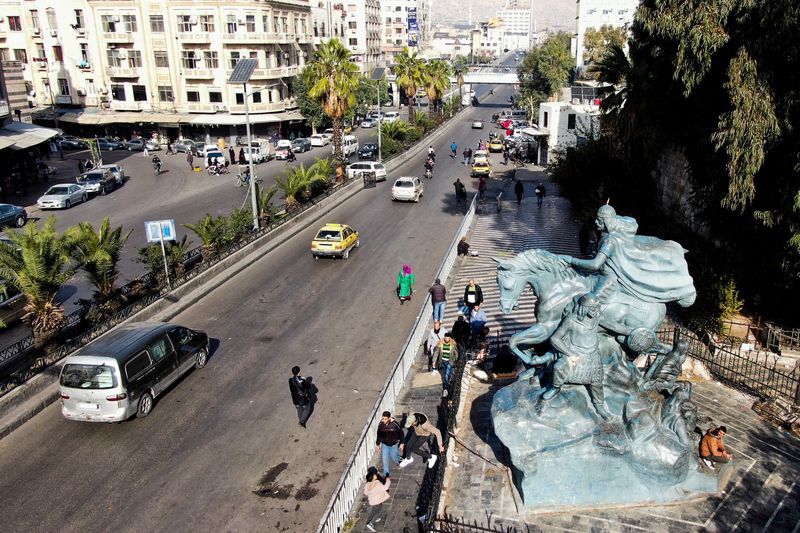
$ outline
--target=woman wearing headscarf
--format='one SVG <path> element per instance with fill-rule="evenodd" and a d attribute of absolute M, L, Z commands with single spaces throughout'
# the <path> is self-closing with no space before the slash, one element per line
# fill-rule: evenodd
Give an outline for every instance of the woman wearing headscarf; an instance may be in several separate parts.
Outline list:
<path fill-rule="evenodd" d="M 412 269 L 408 264 L 404 264 L 398 274 L 397 281 L 397 292 L 401 305 L 407 300 L 410 300 L 413 292 L 414 276 Z"/>

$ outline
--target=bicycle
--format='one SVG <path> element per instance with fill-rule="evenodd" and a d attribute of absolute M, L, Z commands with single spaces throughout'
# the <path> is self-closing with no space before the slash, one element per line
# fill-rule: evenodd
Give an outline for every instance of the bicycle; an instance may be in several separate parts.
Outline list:
<path fill-rule="evenodd" d="M 240 187 L 247 186 L 250 182 L 250 178 L 249 174 L 245 173 L 241 173 L 236 175 L 234 182 L 235 182 L 235 186 Z M 256 177 L 256 183 L 260 183 L 262 180 Z"/>

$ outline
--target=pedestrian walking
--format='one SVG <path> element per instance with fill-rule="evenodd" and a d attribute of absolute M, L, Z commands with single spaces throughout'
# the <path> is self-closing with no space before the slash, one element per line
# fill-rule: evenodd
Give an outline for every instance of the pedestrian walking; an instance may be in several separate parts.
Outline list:
<path fill-rule="evenodd" d="M 482 139 L 479 139 L 476 146 L 477 149 L 480 150 L 482 149 L 483 141 Z"/>
<path fill-rule="evenodd" d="M 466 286 L 465 285 L 463 300 L 468 312 L 467 314 L 471 315 L 473 309 L 483 303 L 483 296 L 481 287 L 474 279 L 470 279 Z"/>
<path fill-rule="evenodd" d="M 406 443 L 404 457 L 400 464 L 400 468 L 403 468 L 414 462 L 411 452 L 419 455 L 427 464 L 428 468 L 433 468 L 439 456 L 423 448 L 424 444 L 428 444 L 428 449 L 438 451 L 440 454 L 445 452 L 441 431 L 428 421 L 428 417 L 423 413 L 415 412 L 408 417 L 407 423 L 410 429 L 408 435 Z M 430 442 L 432 436 L 435 437 L 435 444 Z"/>
<path fill-rule="evenodd" d="M 433 327 L 429 333 L 425 346 L 428 359 L 428 371 L 436 371 L 436 364 L 433 356 L 439 343 L 444 337 L 445 331 L 441 326 L 441 321 L 434 321 Z"/>
<path fill-rule="evenodd" d="M 238 156 L 238 161 L 239 165 L 245 165 L 247 162 L 243 148 L 240 148 Z M 233 163 L 235 160 L 230 161 Z"/>
<path fill-rule="evenodd" d="M 440 371 L 442 379 L 442 398 L 448 398 L 450 382 L 454 365 L 457 363 L 459 352 L 456 341 L 452 337 L 450 332 L 445 332 L 443 338 L 436 347 L 434 354 L 434 363 L 436 367 Z"/>
<path fill-rule="evenodd" d="M 464 184 L 460 180 L 458 177 L 454 183 L 453 181 L 457 203 L 459 204 L 466 199 L 466 189 Z"/>
<path fill-rule="evenodd" d="M 481 201 L 484 200 L 485 193 L 487 189 L 487 185 L 486 181 L 483 176 L 481 176 L 478 185 L 479 197 Z"/>
<path fill-rule="evenodd" d="M 229 158 L 231 162 L 232 162 L 236 161 L 235 152 L 235 148 L 234 150 L 233 146 L 229 146 Z"/>
<path fill-rule="evenodd" d="M 454 139 L 450 146 L 451 152 L 451 156 L 454 160 L 457 156 L 457 154 L 458 146 Z"/>
<path fill-rule="evenodd" d="M 187 155 L 186 159 L 189 165 L 190 165 L 190 169 L 194 170 L 193 159 L 193 154 L 191 153 L 191 149 L 188 149 L 187 151 Z"/>
<path fill-rule="evenodd" d="M 143 145 L 143 156 L 145 157 L 149 157 L 149 153 L 146 142 L 144 142 Z"/>
<path fill-rule="evenodd" d="M 504 147 L 503 152 L 503 164 L 506 165 L 508 164 L 509 156 L 509 149 L 506 147 Z"/>
<path fill-rule="evenodd" d="M 524 195 L 524 187 L 522 183 L 519 179 L 517 179 L 515 185 L 514 189 L 516 196 L 518 205 L 521 205 L 521 202 Z"/>
<path fill-rule="evenodd" d="M 384 411 L 378 426 L 376 440 L 376 453 L 381 452 L 384 477 L 389 478 L 390 474 L 390 462 L 392 461 L 399 466 L 400 462 L 400 455 L 404 450 L 403 438 L 404 436 L 403 430 L 398 422 L 392 417 L 390 411 Z"/>
<path fill-rule="evenodd" d="M 94 164 L 91 159 L 87 159 L 84 164 L 84 170 L 87 171 L 91 170 L 94 168 Z"/>
<path fill-rule="evenodd" d="M 473 153 L 474 153 L 472 148 L 470 147 L 467 148 L 468 154 L 467 158 L 468 162 L 472 159 Z"/>
<path fill-rule="evenodd" d="M 535 189 L 535 193 L 537 197 L 537 202 L 538 208 L 541 208 L 543 201 L 544 196 L 545 198 L 546 192 L 545 187 L 541 181 L 536 187 Z"/>
<path fill-rule="evenodd" d="M 430 293 L 433 307 L 433 321 L 443 321 L 444 313 L 446 302 L 446 289 L 444 285 L 442 285 L 440 280 L 438 277 L 429 289 L 429 295 Z"/>
<path fill-rule="evenodd" d="M 413 293 L 414 275 L 412 269 L 408 264 L 404 264 L 397 276 L 397 286 L 396 291 L 401 304 L 401 305 L 406 301 L 411 299 Z"/>
<path fill-rule="evenodd" d="M 300 367 L 295 365 L 292 369 L 292 376 L 289 380 L 289 385 L 293 403 L 296 407 L 300 426 L 306 428 L 306 423 L 312 412 L 311 391 L 311 387 L 310 378 L 305 378 L 300 375 Z"/>
<path fill-rule="evenodd" d="M 84 173 L 84 165 L 82 161 L 80 160 L 78 160 L 77 164 L 79 172 L 79 175 Z"/>
<path fill-rule="evenodd" d="M 389 499 L 388 490 L 391 484 L 391 479 L 379 477 L 376 467 L 369 467 L 366 477 L 367 482 L 364 489 L 364 495 L 367 497 L 370 509 L 366 519 L 366 528 L 370 531 L 376 531 L 374 525 L 382 520 L 382 503 Z"/>
<path fill-rule="evenodd" d="M 462 153 L 463 159 L 463 164 L 466 165 L 468 164 L 470 157 L 470 152 L 468 148 L 465 148 Z"/>

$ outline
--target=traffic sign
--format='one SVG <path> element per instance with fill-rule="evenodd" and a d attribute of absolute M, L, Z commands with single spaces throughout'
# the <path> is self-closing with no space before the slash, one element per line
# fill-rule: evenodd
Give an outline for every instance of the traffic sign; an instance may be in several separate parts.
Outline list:
<path fill-rule="evenodd" d="M 145 222 L 146 233 L 148 242 L 161 242 L 165 240 L 176 240 L 175 221 L 170 219 L 170 220 L 149 221 Z"/>

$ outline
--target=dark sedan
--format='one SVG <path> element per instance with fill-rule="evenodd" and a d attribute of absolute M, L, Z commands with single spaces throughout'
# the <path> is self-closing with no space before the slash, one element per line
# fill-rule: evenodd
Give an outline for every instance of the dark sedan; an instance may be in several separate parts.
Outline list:
<path fill-rule="evenodd" d="M 358 155 L 359 160 L 376 160 L 378 157 L 378 148 L 377 144 L 373 143 L 366 143 L 359 148 Z"/>
<path fill-rule="evenodd" d="M 25 225 L 28 217 L 24 208 L 22 207 L 10 204 L 0 204 L 0 226 L 4 227 L 7 226 L 21 227 Z"/>
<path fill-rule="evenodd" d="M 80 150 L 88 148 L 88 144 L 84 141 L 74 136 L 67 135 L 62 137 L 63 138 L 58 139 L 59 144 L 62 149 L 71 150 Z"/>
<path fill-rule="evenodd" d="M 303 138 L 296 138 L 291 144 L 293 153 L 299 153 L 308 151 L 312 149 L 311 143 L 309 139 Z"/>
<path fill-rule="evenodd" d="M 111 139 L 103 138 L 96 138 L 99 150 L 107 150 L 111 151 L 116 150 L 121 150 L 125 149 L 125 145 L 123 142 L 117 141 Z"/>

